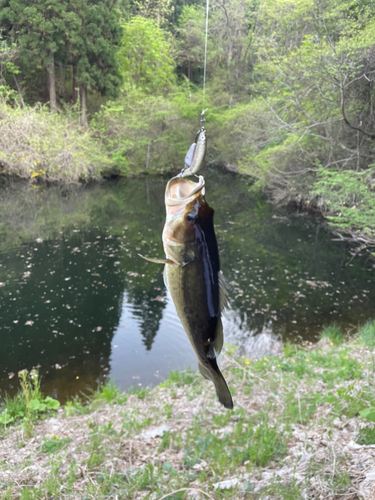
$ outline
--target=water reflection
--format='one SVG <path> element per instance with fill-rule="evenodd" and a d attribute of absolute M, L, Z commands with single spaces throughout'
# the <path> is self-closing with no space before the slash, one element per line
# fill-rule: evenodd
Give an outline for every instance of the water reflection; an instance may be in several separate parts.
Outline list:
<path fill-rule="evenodd" d="M 164 221 L 164 191 L 167 179 L 134 179 L 61 191 L 57 188 L 33 189 L 21 184 L 3 186 L 0 195 L 0 341 L 0 395 L 18 388 L 17 371 L 39 365 L 45 391 L 63 399 L 96 384 L 109 375 L 123 388 L 139 384 L 153 384 L 166 377 L 171 369 L 197 366 L 195 357 L 184 333 L 162 279 L 162 266 L 146 263 L 136 253 L 157 257 L 163 256 L 161 233 Z M 348 331 L 372 316 L 375 293 L 374 266 L 358 258 L 350 262 L 346 246 L 332 241 L 318 219 L 278 210 L 248 192 L 249 186 L 242 180 L 228 174 L 210 172 L 206 174 L 207 200 L 215 209 L 215 224 L 223 271 L 230 285 L 230 307 L 224 318 L 226 339 L 242 347 L 248 357 L 279 349 L 282 339 L 300 337 L 314 339 L 322 325 L 336 321 Z"/>

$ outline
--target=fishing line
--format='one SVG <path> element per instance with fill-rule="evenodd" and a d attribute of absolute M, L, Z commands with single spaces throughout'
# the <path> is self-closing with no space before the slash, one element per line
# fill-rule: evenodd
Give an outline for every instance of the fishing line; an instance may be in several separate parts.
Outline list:
<path fill-rule="evenodd" d="M 205 92 L 206 72 L 207 52 L 207 47 L 208 29 L 208 25 L 209 5 L 209 0 L 207 0 L 206 3 L 206 17 L 205 36 L 205 40 L 204 61 L 204 72 L 203 85 L 202 114 L 204 114 L 204 110 Z"/>
<path fill-rule="evenodd" d="M 196 137 L 195 141 L 190 147 L 185 157 L 183 168 L 178 176 L 196 175 L 202 165 L 206 152 L 207 145 L 206 138 L 206 131 L 204 125 L 205 119 L 204 115 L 207 110 L 204 109 L 205 99 L 206 68 L 207 62 L 207 51 L 208 29 L 209 0 L 206 0 L 206 12 L 205 35 L 204 62 L 203 88 L 202 103 L 202 112 L 200 118 L 200 129 Z"/>

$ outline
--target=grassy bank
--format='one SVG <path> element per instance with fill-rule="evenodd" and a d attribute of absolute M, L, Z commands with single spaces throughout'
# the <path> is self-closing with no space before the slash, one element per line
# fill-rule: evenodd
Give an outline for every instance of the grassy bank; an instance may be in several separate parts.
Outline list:
<path fill-rule="evenodd" d="M 73 108 L 67 109 L 65 113 L 51 114 L 46 107 L 39 105 L 32 107 L 14 108 L 6 104 L 0 97 L 0 174 L 25 179 L 29 179 L 33 184 L 39 180 L 45 180 L 51 182 L 60 182 L 64 184 L 100 178 L 106 170 L 111 167 L 111 162 L 102 145 L 94 136 L 93 131 L 81 127 Z"/>
<path fill-rule="evenodd" d="M 346 342 L 335 330 L 325 330 L 322 340 L 317 345 L 297 346 L 287 343 L 279 356 L 251 360 L 235 357 L 235 349 L 228 349 L 224 357 L 224 372 L 234 397 L 235 411 L 225 411 L 217 401 L 212 386 L 195 372 L 173 372 L 168 380 L 154 389 L 140 389 L 121 394 L 111 383 L 100 389 L 86 403 L 76 399 L 54 413 L 38 412 L 45 417 L 33 421 L 32 436 L 27 440 L 25 424 L 20 420 L 1 426 L 0 471 L 1 498 L 8 499 L 137 499 L 232 498 L 266 499 L 373 498 L 375 491 L 375 448 L 374 414 L 367 408 L 375 408 L 374 365 L 375 323 L 367 323 L 356 339 Z"/>

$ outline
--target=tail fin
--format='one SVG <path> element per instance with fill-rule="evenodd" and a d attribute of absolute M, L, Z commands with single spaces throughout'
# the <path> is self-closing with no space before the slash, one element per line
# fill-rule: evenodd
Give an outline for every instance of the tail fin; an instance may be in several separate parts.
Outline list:
<path fill-rule="evenodd" d="M 198 364 L 200 372 L 203 376 L 205 378 L 212 381 L 214 383 L 217 395 L 220 402 L 224 407 L 229 409 L 233 409 L 233 401 L 229 390 L 225 380 L 217 364 L 216 359 L 212 359 L 214 360 L 210 360 L 210 368 L 206 366 L 199 362 Z"/>

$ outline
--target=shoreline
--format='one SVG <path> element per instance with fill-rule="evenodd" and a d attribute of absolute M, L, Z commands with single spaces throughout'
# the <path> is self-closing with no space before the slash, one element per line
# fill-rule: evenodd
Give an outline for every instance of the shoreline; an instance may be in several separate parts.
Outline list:
<path fill-rule="evenodd" d="M 26 439 L 21 425 L 2 427 L 0 453 L 0 482 L 6 499 L 63 498 L 121 498 L 178 499 L 187 498 L 308 499 L 328 498 L 371 499 L 375 491 L 375 432 L 373 422 L 360 416 L 359 412 L 375 405 L 375 393 L 373 387 L 373 351 L 358 338 L 338 345 L 326 338 L 307 348 L 290 344 L 285 345 L 283 355 L 253 361 L 243 358 L 235 358 L 231 349 L 227 350 L 221 365 L 234 399 L 234 411 L 225 410 L 217 401 L 213 386 L 196 372 L 173 372 L 168 380 L 154 388 L 121 393 L 111 384 L 97 391 L 86 405 L 76 399 L 45 419 L 36 421 L 32 439 Z"/>

